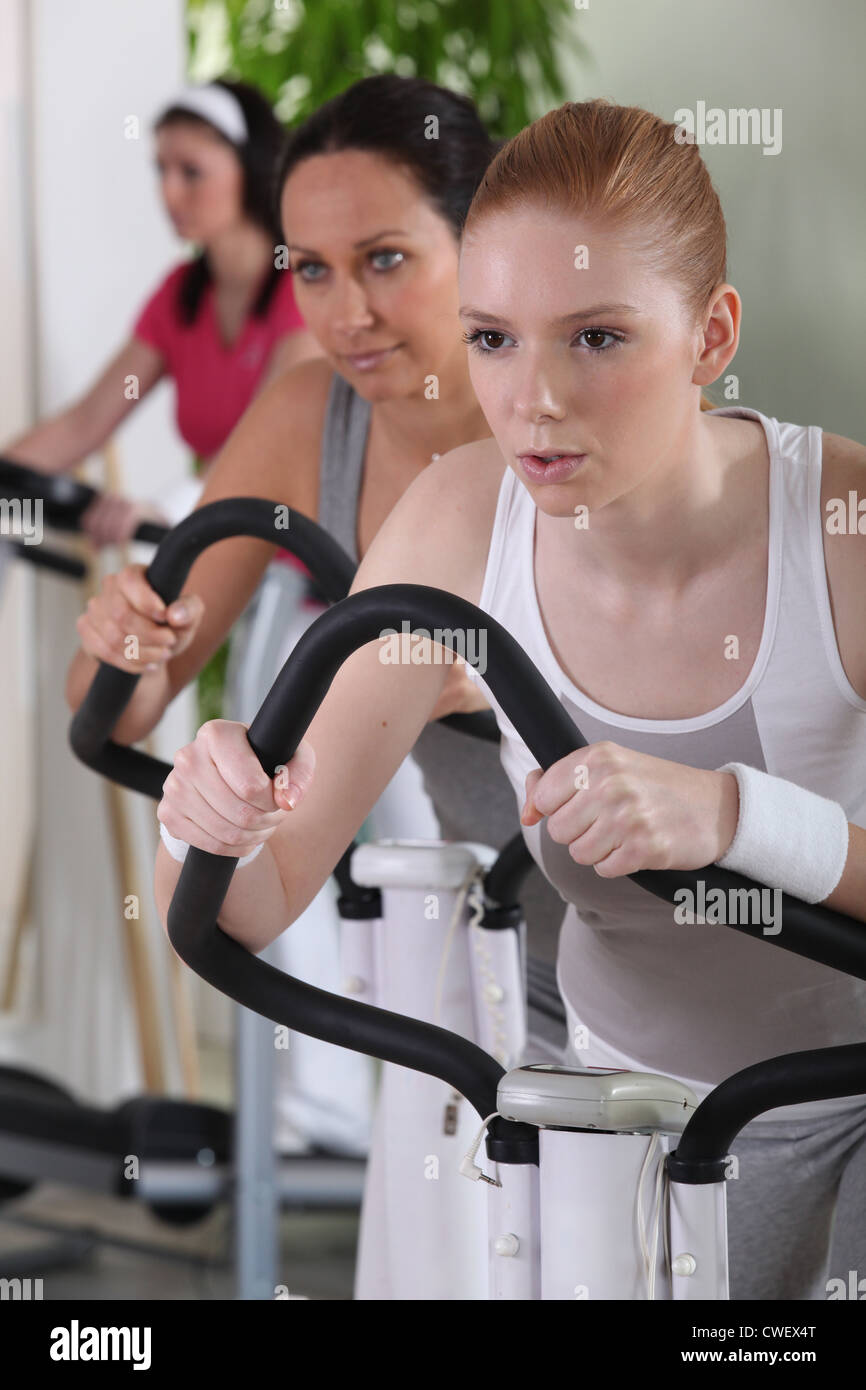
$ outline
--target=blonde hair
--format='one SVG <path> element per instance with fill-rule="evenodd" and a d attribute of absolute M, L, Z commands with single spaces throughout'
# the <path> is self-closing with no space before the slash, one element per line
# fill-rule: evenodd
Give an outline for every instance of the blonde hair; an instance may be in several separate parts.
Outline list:
<path fill-rule="evenodd" d="M 686 304 L 698 319 L 716 287 L 726 280 L 726 228 L 720 202 L 696 143 L 676 139 L 678 127 L 639 107 L 620 106 L 601 98 L 583 102 L 568 102 L 544 115 L 508 141 L 490 163 L 473 198 L 463 227 L 464 233 L 475 227 L 484 215 L 534 203 L 602 219 L 613 226 L 639 229 L 643 249 L 660 272 L 676 279 L 683 287 Z M 701 393 L 700 410 L 714 410 L 716 404 Z"/>

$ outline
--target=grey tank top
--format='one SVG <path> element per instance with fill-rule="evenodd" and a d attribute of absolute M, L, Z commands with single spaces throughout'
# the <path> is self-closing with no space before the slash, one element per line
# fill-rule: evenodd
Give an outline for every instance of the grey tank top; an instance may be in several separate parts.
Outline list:
<path fill-rule="evenodd" d="M 504 468 L 479 606 L 510 630 L 590 744 L 603 741 L 707 771 L 736 760 L 841 803 L 850 822 L 866 827 L 866 701 L 850 685 L 837 648 L 825 569 L 821 507 L 822 437 L 820 428 L 781 422 L 739 404 L 712 413 L 756 419 L 764 429 L 770 460 L 767 588 L 760 650 L 736 693 L 703 715 L 663 719 L 621 714 L 595 702 L 560 664 L 547 635 L 535 583 L 536 507 L 514 470 Z M 780 948 L 786 937 L 771 894 L 761 901 L 764 931 L 756 938 L 716 923 L 715 911 L 696 910 L 692 921 L 623 876 L 604 878 L 572 858 L 567 845 L 555 842 L 543 822 L 523 830 L 530 852 L 569 905 L 560 940 L 559 979 L 563 994 L 592 1037 L 632 1059 L 638 1068 L 669 1073 L 709 1085 L 762 1059 L 794 1051 L 859 1042 L 866 1034 L 866 984 Z M 502 762 L 517 795 L 536 760 L 494 697 L 470 668 L 494 707 L 502 736 Z"/>
<path fill-rule="evenodd" d="M 445 838 L 484 842 L 498 849 L 521 830 L 513 791 L 501 764 L 499 748 L 434 722 L 424 728 L 411 753 L 418 765 Z M 323 427 L 317 521 L 339 542 L 357 565 L 359 561 L 357 542 L 358 510 L 370 419 L 370 405 L 336 372 L 332 378 Z M 535 866 L 526 879 L 522 902 L 527 921 L 529 954 L 537 961 L 555 963 L 558 938 L 565 910 L 562 898 Z M 565 1019 L 557 998 L 548 1002 L 558 1021 Z"/>

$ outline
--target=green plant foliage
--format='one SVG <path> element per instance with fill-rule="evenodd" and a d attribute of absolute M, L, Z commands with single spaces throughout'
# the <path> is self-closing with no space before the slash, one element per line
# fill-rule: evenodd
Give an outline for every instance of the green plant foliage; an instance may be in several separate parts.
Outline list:
<path fill-rule="evenodd" d="M 254 83 L 269 97 L 281 119 L 293 124 L 361 77 L 385 71 L 422 76 L 471 96 L 494 137 L 509 137 L 552 106 L 568 99 L 556 57 L 564 52 L 585 58 L 588 51 L 578 35 L 580 11 L 573 0 L 416 0 L 187 0 L 190 75 L 198 81 L 225 76 Z"/>
<path fill-rule="evenodd" d="M 196 691 L 197 697 L 197 713 L 198 727 L 209 721 L 223 718 L 223 708 L 227 666 L 230 642 L 230 638 L 224 642 L 198 674 Z"/>

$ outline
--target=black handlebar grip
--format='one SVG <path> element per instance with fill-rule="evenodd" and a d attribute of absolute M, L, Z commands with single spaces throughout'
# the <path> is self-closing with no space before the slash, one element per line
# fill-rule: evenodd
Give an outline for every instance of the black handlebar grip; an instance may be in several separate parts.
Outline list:
<path fill-rule="evenodd" d="M 168 534 L 171 528 L 165 525 L 151 521 L 145 521 L 140 523 L 131 539 L 159 546 Z"/>
<path fill-rule="evenodd" d="M 69 531 L 79 530 L 82 514 L 99 495 L 95 489 L 65 474 L 50 474 L 8 458 L 0 458 L 0 493 L 11 498 L 32 499 L 40 504 L 43 520 L 52 528 Z"/>
<path fill-rule="evenodd" d="M 87 565 L 75 556 L 40 545 L 30 545 L 18 540 L 8 542 L 18 556 L 38 568 L 43 568 L 54 573 L 61 574 L 65 577 L 78 580 L 83 579 L 87 573 Z"/>

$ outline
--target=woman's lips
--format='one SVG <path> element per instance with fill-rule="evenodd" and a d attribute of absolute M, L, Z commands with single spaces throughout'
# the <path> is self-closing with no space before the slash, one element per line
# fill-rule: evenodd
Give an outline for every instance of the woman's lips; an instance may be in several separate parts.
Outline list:
<path fill-rule="evenodd" d="M 527 479 L 535 483 L 550 484 L 562 482 L 573 474 L 581 465 L 586 458 L 586 454 L 570 455 L 563 455 L 551 462 L 545 463 L 543 457 L 531 454 L 518 456 L 520 464 Z"/>
<path fill-rule="evenodd" d="M 354 369 L 362 371 L 375 369 L 393 355 L 402 344 L 397 344 L 392 347 L 362 354 L 344 355 L 346 360 Z"/>

